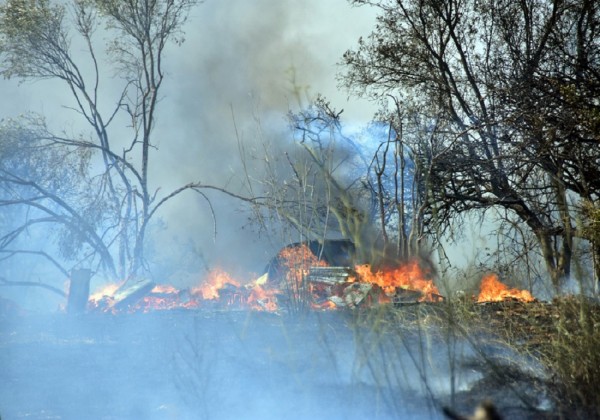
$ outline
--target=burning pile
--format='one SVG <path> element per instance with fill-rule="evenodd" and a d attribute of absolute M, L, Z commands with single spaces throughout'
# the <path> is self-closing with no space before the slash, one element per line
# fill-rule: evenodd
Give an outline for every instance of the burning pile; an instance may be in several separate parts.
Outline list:
<path fill-rule="evenodd" d="M 88 308 L 104 312 L 137 311 L 208 308 L 246 309 L 264 311 L 278 311 L 291 302 L 304 302 L 314 309 L 334 309 L 344 307 L 359 307 L 390 303 L 397 304 L 444 301 L 433 281 L 433 274 L 426 269 L 415 259 L 396 267 L 375 269 L 368 264 L 351 267 L 331 267 L 324 261 L 320 259 L 304 244 L 298 244 L 283 249 L 276 257 L 276 268 L 245 284 L 235 279 L 228 273 L 219 269 L 211 271 L 200 286 L 179 290 L 173 286 L 157 285 L 148 281 L 138 283 L 125 290 L 119 290 L 118 284 L 109 285 L 90 296 Z M 535 300 L 528 291 L 507 288 L 494 274 L 482 279 L 481 290 L 477 302 L 496 301 L 515 299 L 527 302 Z"/>
<path fill-rule="evenodd" d="M 262 289 L 266 278 L 261 277 L 243 286 L 228 273 L 220 269 L 215 269 L 209 273 L 204 283 L 196 287 L 185 289 L 178 289 L 169 285 L 156 285 L 150 282 L 141 282 L 119 293 L 119 285 L 111 284 L 90 296 L 88 309 L 106 312 L 118 312 L 122 310 L 147 312 L 156 310 L 193 309 L 204 307 L 218 307 L 273 311 L 277 310 L 275 290 Z"/>

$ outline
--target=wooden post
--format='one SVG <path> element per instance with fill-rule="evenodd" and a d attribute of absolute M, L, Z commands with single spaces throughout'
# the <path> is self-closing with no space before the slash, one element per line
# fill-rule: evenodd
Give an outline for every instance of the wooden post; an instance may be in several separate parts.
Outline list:
<path fill-rule="evenodd" d="M 71 275 L 69 291 L 67 307 L 67 312 L 70 314 L 79 314 L 86 311 L 87 303 L 89 298 L 89 294 L 91 271 L 88 269 L 73 269 Z"/>

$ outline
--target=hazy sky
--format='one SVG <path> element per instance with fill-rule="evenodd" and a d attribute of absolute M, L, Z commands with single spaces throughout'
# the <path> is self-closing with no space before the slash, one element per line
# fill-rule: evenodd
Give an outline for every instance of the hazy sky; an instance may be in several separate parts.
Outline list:
<path fill-rule="evenodd" d="M 335 78 L 343 52 L 355 46 L 359 37 L 369 33 L 374 24 L 374 10 L 351 7 L 346 0 L 208 0 L 193 9 L 185 29 L 187 41 L 180 47 L 170 45 L 165 62 L 168 78 L 164 84 L 154 140 L 159 149 L 153 156 L 153 184 L 165 192 L 185 182 L 196 181 L 222 185 L 230 178 L 241 175 L 232 115 L 233 110 L 241 139 L 249 147 L 257 143 L 256 126 L 259 119 L 267 136 L 283 136 L 286 111 L 299 105 L 292 90 L 294 83 L 310 96 L 320 93 L 326 96 L 336 108 L 345 108 L 344 119 L 354 124 L 368 122 L 374 110 L 366 101 L 347 100 L 347 93 L 337 89 Z M 234 271 L 257 270 L 266 263 L 273 246 L 264 246 L 267 241 L 245 227 L 248 216 L 241 212 L 239 203 L 212 195 L 218 216 L 216 242 L 213 242 L 213 224 L 207 208 L 197 196 L 190 194 L 169 204 L 162 213 L 165 229 L 160 232 L 159 252 L 153 257 L 159 265 L 174 261 L 179 264 L 205 259 L 200 265 L 222 265 Z M 1 80 L 0 117 L 5 118 L 30 110 L 46 114 L 53 127 L 77 131 L 82 125 L 77 115 L 61 106 L 71 105 L 69 93 L 63 85 L 47 81 L 19 85 L 15 80 Z M 165 265 L 161 274 L 174 280 L 178 271 Z M 85 62 L 87 57 L 75 50 L 76 57 Z M 104 85 L 103 93 L 111 94 L 111 85 Z M 108 95 L 104 102 L 107 109 L 113 103 Z M 105 62 L 107 74 L 111 71 Z"/>

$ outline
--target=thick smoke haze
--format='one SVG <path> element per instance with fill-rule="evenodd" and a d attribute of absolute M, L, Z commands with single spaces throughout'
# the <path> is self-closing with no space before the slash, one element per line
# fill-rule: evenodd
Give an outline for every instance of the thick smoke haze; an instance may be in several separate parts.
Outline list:
<path fill-rule="evenodd" d="M 182 49 L 174 50 L 172 91 L 174 127 L 167 127 L 168 133 L 184 139 L 184 153 L 180 155 L 171 154 L 165 166 L 174 165 L 172 171 L 165 169 L 164 176 L 170 174 L 177 182 L 199 178 L 204 182 L 220 186 L 229 180 L 227 185 L 235 190 L 236 180 L 243 176 L 233 120 L 237 125 L 237 134 L 247 150 L 261 147 L 262 140 L 289 143 L 291 136 L 285 121 L 286 112 L 299 106 L 298 100 L 304 101 L 320 92 L 338 106 L 348 109 L 347 116 L 367 121 L 371 114 L 366 103 L 348 104 L 345 93 L 336 89 L 336 65 L 345 50 L 353 45 L 360 35 L 368 33 L 374 18 L 369 9 L 351 8 L 346 1 L 313 1 L 305 2 L 260 0 L 251 2 L 238 0 L 227 2 L 207 2 L 194 10 L 186 30 L 187 40 Z M 240 204 L 229 200 L 221 200 L 213 195 L 219 216 L 215 246 L 202 244 L 206 259 L 234 268 L 235 264 L 258 271 L 274 249 L 262 247 L 266 239 L 241 229 L 246 217 L 238 212 Z M 189 222 L 183 229 L 183 233 L 193 230 L 202 238 L 211 239 L 213 227 L 206 206 L 197 198 L 193 210 L 173 207 L 174 219 Z M 259 122 L 263 133 L 257 132 Z"/>
<path fill-rule="evenodd" d="M 442 407 L 464 392 L 456 407 L 470 411 L 474 401 L 468 391 L 481 396 L 480 381 L 490 374 L 485 364 L 475 364 L 481 346 L 477 340 L 460 340 L 450 330 L 430 325 L 418 306 L 408 305 L 407 329 L 383 312 L 370 329 L 372 319 L 362 319 L 361 311 L 312 311 L 292 314 L 237 310 L 216 304 L 188 311 L 183 309 L 113 314 L 94 311 L 76 315 L 58 310 L 67 300 L 40 287 L 1 287 L 0 303 L 19 307 L 6 306 L 6 314 L 0 313 L 0 368 L 3 384 L 0 388 L 0 414 L 1 418 L 124 419 L 266 419 L 440 419 Z M 343 108 L 342 122 L 349 131 L 367 125 L 377 106 L 337 88 L 336 77 L 342 55 L 373 29 L 375 16 L 373 9 L 352 7 L 349 0 L 207 0 L 193 8 L 185 27 L 185 44 L 169 46 L 164 60 L 167 77 L 162 86 L 150 164 L 150 184 L 160 197 L 189 182 L 200 182 L 245 195 L 241 180 L 247 173 L 259 181 L 263 170 L 257 159 L 241 164 L 240 147 L 249 155 L 280 154 L 293 148 L 293 137 L 285 115 L 306 105 L 320 93 L 338 110 Z M 161 208 L 147 236 L 146 254 L 153 282 L 185 288 L 199 284 L 209 269 L 223 268 L 244 283 L 252 273 L 260 275 L 270 258 L 287 242 L 300 239 L 257 230 L 246 204 L 215 191 L 208 191 L 217 225 L 204 198 L 193 192 L 182 194 Z M 32 111 L 45 116 L 52 131 L 85 136 L 91 131 L 81 116 L 67 108 L 75 106 L 67 87 L 55 81 L 24 82 L 0 79 L 0 121 Z M 67 291 L 68 281 L 31 256 L 0 267 L 0 278 L 42 282 Z M 109 62 L 102 63 L 101 108 L 110 115 L 122 85 Z M 529 383 L 510 384 L 497 390 L 508 406 L 520 406 L 513 394 L 521 398 Z M 129 144 L 131 137 L 126 118 L 120 116 L 110 130 L 111 142 Z M 500 347 L 489 355 L 526 365 L 511 349 Z M 85 48 L 73 41 L 75 58 L 89 70 Z M 445 251 L 470 254 L 485 246 L 474 241 L 470 248 Z M 111 280 L 97 275 L 91 281 L 92 292 Z M 102 48 L 111 35 L 99 28 L 97 47 Z M 38 231 L 29 245 L 51 241 Z"/>
<path fill-rule="evenodd" d="M 251 152 L 266 140 L 279 144 L 290 143 L 291 135 L 284 117 L 289 109 L 297 109 L 320 93 L 329 99 L 336 108 L 344 108 L 344 119 L 355 124 L 367 123 L 373 112 L 372 105 L 364 101 L 348 101 L 347 93 L 336 88 L 337 64 L 345 50 L 353 47 L 360 36 L 368 34 L 374 23 L 373 10 L 366 8 L 354 8 L 345 0 L 312 1 L 232 0 L 204 2 L 193 8 L 185 28 L 185 43 L 181 46 L 169 45 L 165 61 L 166 76 L 153 139 L 157 149 L 151 157 L 151 184 L 164 194 L 189 181 L 200 181 L 239 192 L 239 180 L 243 175 L 239 153 L 238 140 Z M 213 193 L 209 195 L 217 216 L 215 237 L 212 217 L 205 200 L 192 192 L 173 200 L 163 208 L 158 226 L 153 229 L 148 250 L 149 259 L 158 281 L 177 283 L 193 281 L 194 273 L 220 265 L 234 272 L 260 271 L 279 243 L 271 238 L 259 237 L 248 223 L 248 216 L 241 203 Z M 0 103 L 0 117 L 9 118 L 30 111 L 45 115 L 52 130 L 75 132 L 90 132 L 79 115 L 65 108 L 73 105 L 73 100 L 65 86 L 53 81 L 26 82 L 19 85 L 18 80 L 2 80 L 0 84 L 3 99 Z M 112 77 L 113 71 L 108 63 L 104 63 L 103 107 L 108 112 L 116 101 L 121 81 Z M 89 58 L 74 39 L 74 54 L 84 68 Z M 129 135 L 124 120 L 113 127 L 112 137 Z M 99 31 L 98 47 L 103 47 L 108 35 Z M 260 175 L 260 167 L 249 169 Z"/>
<path fill-rule="evenodd" d="M 239 139 L 247 150 L 261 149 L 263 141 L 289 144 L 291 135 L 284 117 L 289 109 L 295 109 L 317 93 L 323 94 L 339 107 L 346 108 L 348 117 L 367 121 L 372 113 L 367 103 L 348 103 L 345 93 L 337 90 L 335 77 L 342 54 L 362 35 L 368 33 L 375 19 L 370 10 L 350 7 L 346 1 L 306 2 L 260 0 L 251 2 L 239 0 L 227 2 L 207 2 L 194 9 L 186 28 L 186 43 L 180 48 L 172 49 L 169 92 L 171 105 L 161 119 L 160 150 L 170 149 L 171 139 L 179 139 L 179 150 L 168 150 L 158 176 L 176 185 L 187 180 L 195 180 L 236 190 L 237 181 L 244 175 L 237 146 Z M 214 226 L 205 201 L 194 196 L 187 207 L 172 205 L 168 210 L 168 222 L 171 241 L 180 242 L 191 232 L 195 232 L 196 251 L 201 252 L 207 264 L 218 264 L 234 271 L 259 271 L 279 244 L 269 245 L 269 238 L 259 237 L 246 225 L 248 221 L 240 203 L 212 193 L 213 204 L 218 215 L 216 241 L 212 243 Z M 261 168 L 254 168 L 258 177 Z"/>

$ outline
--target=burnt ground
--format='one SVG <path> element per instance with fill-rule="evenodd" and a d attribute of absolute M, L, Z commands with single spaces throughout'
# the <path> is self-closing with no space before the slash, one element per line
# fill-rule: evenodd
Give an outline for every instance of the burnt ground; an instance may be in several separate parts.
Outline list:
<path fill-rule="evenodd" d="M 300 316 L 286 316 L 262 312 L 177 310 L 115 315 L 96 312 L 75 317 L 60 313 L 50 315 L 4 314 L 0 319 L 0 414 L 3 419 L 229 419 L 233 418 L 342 419 L 441 418 L 441 406 L 452 404 L 460 410 L 469 410 L 486 396 L 492 396 L 499 407 L 514 418 L 534 417 L 541 414 L 530 411 L 545 407 L 545 396 L 530 386 L 543 374 L 539 366 L 500 344 L 481 345 L 477 332 L 472 334 L 473 342 L 457 337 L 428 321 L 429 313 L 417 314 L 414 307 L 394 311 L 405 314 L 401 318 L 378 315 L 374 322 L 370 315 L 344 311 L 316 312 Z M 511 361 L 506 366 L 529 365 L 527 369 L 512 372 L 510 383 L 499 382 L 490 364 L 482 363 L 486 358 Z M 416 319 L 423 328 L 414 328 Z"/>

